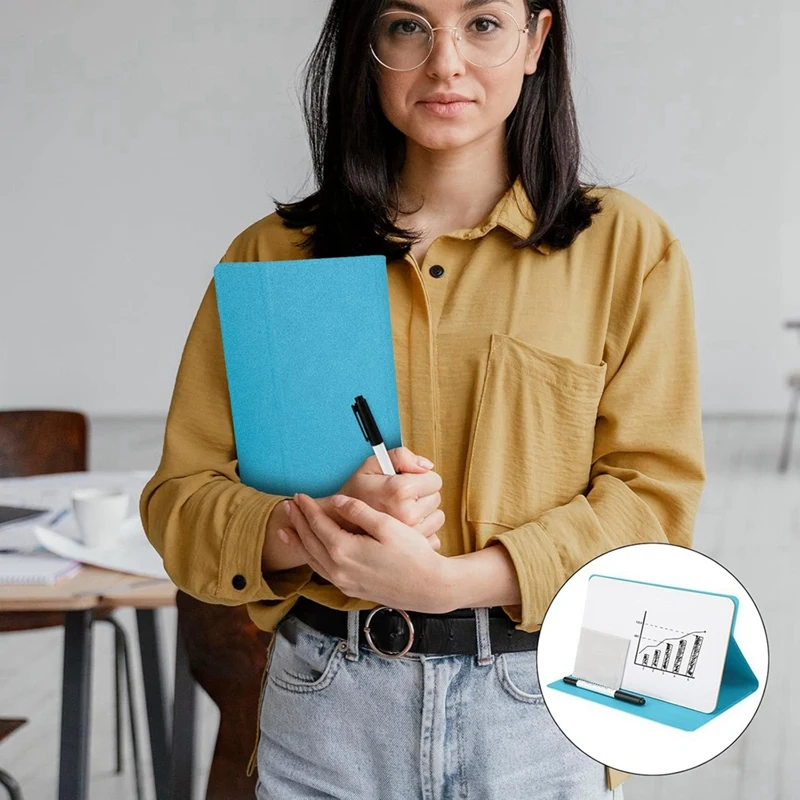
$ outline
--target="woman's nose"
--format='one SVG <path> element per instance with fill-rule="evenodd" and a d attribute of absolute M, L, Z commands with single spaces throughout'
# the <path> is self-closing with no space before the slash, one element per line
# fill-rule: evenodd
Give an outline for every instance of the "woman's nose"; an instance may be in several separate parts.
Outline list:
<path fill-rule="evenodd" d="M 439 72 L 443 70 L 451 72 L 456 68 L 463 67 L 464 60 L 457 47 L 456 42 L 457 30 L 451 27 L 432 29 L 434 38 L 433 47 L 428 60 L 429 69 L 439 67 L 434 71 Z"/>

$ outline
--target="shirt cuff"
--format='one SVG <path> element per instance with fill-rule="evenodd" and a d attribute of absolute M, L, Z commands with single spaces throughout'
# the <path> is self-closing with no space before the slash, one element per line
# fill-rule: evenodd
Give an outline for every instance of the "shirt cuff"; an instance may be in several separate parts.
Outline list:
<path fill-rule="evenodd" d="M 313 571 L 310 565 L 302 565 L 291 569 L 262 573 L 262 555 L 269 518 L 275 507 L 288 496 L 267 494 L 253 489 L 253 494 L 249 495 L 233 512 L 223 535 L 216 594 L 223 600 L 242 604 L 260 601 L 281 601 L 297 593 L 311 579 Z"/>
<path fill-rule="evenodd" d="M 553 562 L 556 555 L 554 549 L 541 546 L 547 536 L 546 532 L 535 520 L 520 527 L 494 534 L 487 540 L 485 547 L 495 542 L 504 546 L 508 552 L 515 567 L 520 588 L 521 604 L 501 606 L 508 615 L 516 624 L 514 629 L 530 633 L 539 630 L 546 610 L 553 595 L 553 577 L 562 574 L 561 565 Z"/>

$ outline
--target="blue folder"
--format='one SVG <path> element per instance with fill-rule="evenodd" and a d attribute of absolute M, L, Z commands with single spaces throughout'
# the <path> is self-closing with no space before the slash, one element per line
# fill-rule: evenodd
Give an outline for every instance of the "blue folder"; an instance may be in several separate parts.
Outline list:
<path fill-rule="evenodd" d="M 386 256 L 370 256 L 217 264 L 214 277 L 240 477 L 243 483 L 268 493 L 290 495 L 299 492 L 318 497 L 334 494 L 373 451 L 363 435 L 351 407 L 357 395 L 365 396 L 388 450 L 402 445 L 393 347 Z"/>
<path fill-rule="evenodd" d="M 639 706 L 557 680 L 547 685 L 550 688 L 653 721 L 686 731 L 693 731 L 721 714 L 757 690 L 759 682 L 734 638 L 734 631 L 738 609 L 738 598 L 731 595 L 708 592 L 696 592 L 702 594 L 711 594 L 728 597 L 733 601 L 734 607 L 727 652 L 722 674 L 717 704 L 714 711 L 706 713 L 645 695 L 646 704 Z M 650 585 L 684 591 L 698 591 L 672 586 L 650 583 Z M 641 581 L 628 581 L 634 583 L 649 583 Z M 629 579 L 614 578 L 625 582 Z M 625 689 L 624 683 L 620 688 Z"/>

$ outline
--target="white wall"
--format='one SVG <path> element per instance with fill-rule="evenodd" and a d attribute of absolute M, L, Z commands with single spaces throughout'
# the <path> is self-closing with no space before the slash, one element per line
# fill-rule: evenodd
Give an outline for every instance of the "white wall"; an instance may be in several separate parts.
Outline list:
<path fill-rule="evenodd" d="M 0 0 L 0 131 L 0 239 L 2 243 L 0 337 L 0 406 L 70 406 L 95 414 L 165 414 L 183 342 L 212 269 L 235 234 L 274 208 L 269 195 L 288 201 L 313 188 L 298 97 L 301 68 L 316 39 L 328 3 L 324 0 L 296 0 L 287 4 L 250 0 L 112 3 L 42 0 L 34 4 Z M 800 259 L 791 238 L 800 209 L 797 192 L 800 160 L 792 144 L 800 139 L 800 116 L 796 102 L 800 57 L 790 49 L 800 14 L 787 0 L 763 10 L 743 0 L 678 1 L 667 6 L 624 0 L 611 4 L 572 0 L 570 9 L 575 41 L 575 88 L 588 159 L 602 181 L 620 185 L 658 210 L 682 240 L 694 269 L 704 406 L 707 411 L 784 411 L 784 373 L 800 359 L 800 343 L 779 327 L 786 316 L 800 317 Z"/>
<path fill-rule="evenodd" d="M 784 412 L 788 399 L 784 376 L 791 369 L 800 368 L 800 338 L 781 328 L 786 317 L 800 318 L 800 257 L 797 240 L 800 194 L 790 190 L 800 180 L 800 91 L 800 54 L 795 44 L 800 15 L 797 3 L 786 0 L 763 7 L 743 0 L 683 0 L 663 5 L 623 0 L 610 4 L 575 0 L 571 4 L 575 40 L 575 92 L 587 151 L 602 177 L 639 196 L 663 216 L 683 243 L 693 269 L 704 410 L 715 412 Z"/>
<path fill-rule="evenodd" d="M 31 3 L 0 0 L 0 53 L 11 69 L 0 87 L 0 126 L 5 133 L 0 159 L 3 312 L 0 316 L 0 347 L 4 348 L 0 389 L 0 406 L 62 405 L 99 413 L 166 413 L 185 336 L 213 268 L 234 236 L 246 225 L 273 210 L 270 194 L 285 201 L 302 186 L 309 168 L 302 123 L 293 85 L 316 35 L 323 4 L 317 0 L 293 0 L 292 4 L 237 0 L 139 0 L 135 3 L 47 0 Z M 284 8 L 291 18 L 279 19 L 277 9 Z"/>

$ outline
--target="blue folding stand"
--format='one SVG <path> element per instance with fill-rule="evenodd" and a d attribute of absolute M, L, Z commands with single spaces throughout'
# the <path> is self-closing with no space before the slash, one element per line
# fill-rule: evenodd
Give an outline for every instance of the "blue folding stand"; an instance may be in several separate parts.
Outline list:
<path fill-rule="evenodd" d="M 646 703 L 641 706 L 636 705 L 565 683 L 560 679 L 548 684 L 548 688 L 553 689 L 647 719 L 686 731 L 694 731 L 747 697 L 758 689 L 759 681 L 742 653 L 733 635 L 738 609 L 738 597 L 723 594 L 734 601 L 734 612 L 725 663 L 724 664 L 717 704 L 713 712 L 706 713 L 645 695 Z M 678 587 L 663 587 L 692 591 Z"/>

